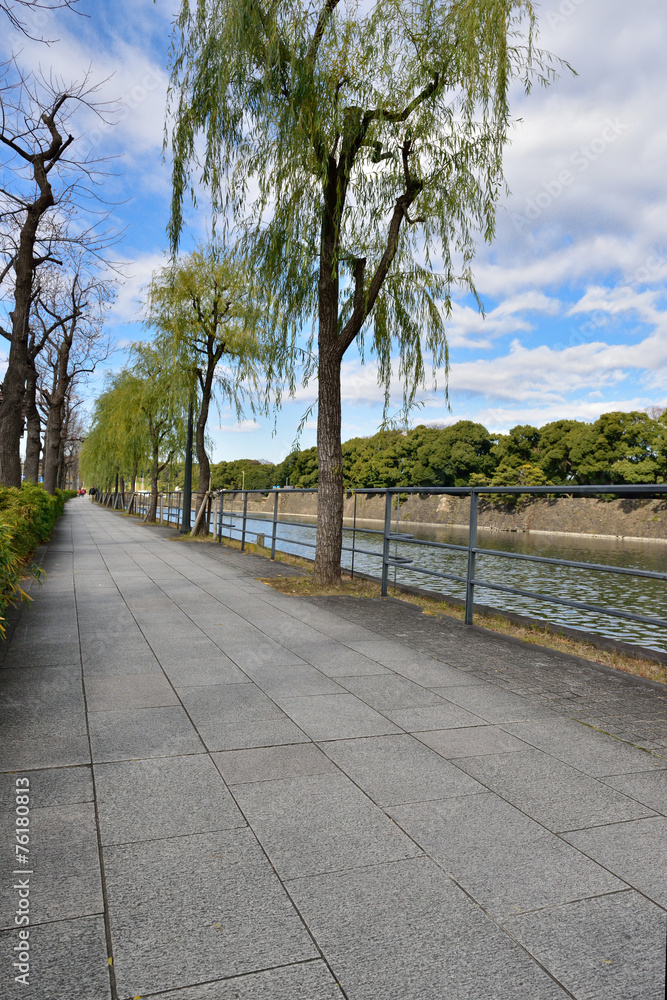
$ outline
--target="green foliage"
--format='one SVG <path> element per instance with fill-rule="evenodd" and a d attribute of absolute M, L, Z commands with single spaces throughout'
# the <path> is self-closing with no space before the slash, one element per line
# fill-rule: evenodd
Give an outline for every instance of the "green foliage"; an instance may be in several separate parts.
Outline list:
<path fill-rule="evenodd" d="M 550 482 L 557 483 L 564 483 L 573 475 L 573 468 L 571 452 L 579 436 L 587 425 L 581 421 L 562 419 L 544 425 L 539 432 L 539 446 L 536 459 Z"/>
<path fill-rule="evenodd" d="M 517 425 L 506 435 L 500 435 L 493 451 L 493 455 L 498 465 L 513 466 L 519 466 L 526 463 L 532 463 L 536 457 L 540 440 L 540 432 L 537 428 L 530 425 Z"/>
<path fill-rule="evenodd" d="M 260 364 L 266 338 L 263 328 L 264 319 L 260 294 L 240 260 L 231 253 L 214 244 L 200 246 L 190 254 L 176 259 L 154 273 L 148 288 L 145 314 L 147 326 L 156 330 L 156 341 L 165 359 L 166 367 L 183 372 L 191 381 L 191 390 L 204 394 L 206 406 L 211 394 L 234 407 L 239 418 L 243 413 L 242 403 L 247 400 L 254 412 L 262 395 Z"/>
<path fill-rule="evenodd" d="M 344 484 L 346 488 L 385 487 L 516 485 L 645 483 L 664 482 L 667 478 L 667 413 L 653 421 L 643 412 L 605 414 L 592 424 L 565 419 L 545 424 L 541 429 L 521 424 L 495 440 L 481 424 L 463 420 L 444 428 L 418 426 L 406 433 L 397 430 L 383 431 L 369 437 L 355 437 L 343 443 Z M 279 465 L 258 465 L 258 489 L 286 483 L 304 487 L 317 486 L 317 448 L 293 452 Z M 216 465 L 220 471 L 216 486 L 240 487 L 242 468 L 246 469 L 246 487 L 251 488 L 250 460 Z"/>
<path fill-rule="evenodd" d="M 516 464 L 511 460 L 506 460 L 499 464 L 491 477 L 475 474 L 471 478 L 470 485 L 499 487 L 503 486 L 524 487 L 549 485 L 546 475 L 541 468 L 529 462 Z M 532 499 L 530 495 L 510 494 L 491 494 L 486 498 L 492 503 L 509 505 L 513 506 Z"/>
<path fill-rule="evenodd" d="M 237 460 L 229 462 L 221 462 L 211 466 L 211 488 L 216 489 L 240 489 L 243 483 L 246 489 L 271 489 L 274 485 L 278 485 L 279 481 L 276 477 L 276 466 L 270 463 L 261 463 L 256 460 Z"/>
<path fill-rule="evenodd" d="M 309 488 L 318 486 L 318 461 L 317 448 L 314 447 L 303 451 L 295 451 L 289 454 L 284 461 L 276 467 L 276 485 L 290 485 L 303 488 Z"/>
<path fill-rule="evenodd" d="M 27 596 L 21 586 L 21 578 L 26 575 L 39 576 L 39 569 L 25 565 L 29 557 L 39 544 L 49 540 L 58 518 L 62 514 L 66 500 L 75 495 L 75 491 L 56 490 L 54 495 L 48 494 L 41 485 L 25 482 L 19 488 L 0 488 L 0 609 Z M 0 616 L 0 636 L 4 636 L 5 629 L 3 620 Z"/>
<path fill-rule="evenodd" d="M 96 401 L 90 430 L 82 447 L 80 458 L 80 470 L 86 482 L 102 487 L 111 485 L 117 472 L 128 480 L 136 469 L 150 469 L 151 476 L 157 475 L 172 457 L 184 449 L 184 416 L 191 384 L 187 373 L 176 366 L 170 366 L 159 348 L 150 343 L 137 343 L 132 347 L 131 366 L 108 377 L 106 390 Z"/>
<path fill-rule="evenodd" d="M 640 411 L 624 412 L 616 411 L 604 414 L 591 425 L 586 425 L 577 436 L 571 448 L 571 458 L 576 482 L 596 484 L 637 483 L 653 483 L 665 480 L 665 465 L 662 457 L 664 425 Z"/>
<path fill-rule="evenodd" d="M 330 313 L 338 321 L 340 358 L 354 338 L 378 357 L 378 379 L 388 397 L 392 368 L 392 344 L 397 343 L 406 410 L 425 378 L 426 359 L 447 371 L 445 323 L 455 282 L 473 290 L 471 269 L 477 235 L 490 240 L 495 228 L 495 205 L 503 187 L 502 154 L 509 126 L 508 89 L 517 77 L 528 91 L 534 78 L 545 84 L 554 76 L 551 61 L 534 47 L 535 13 L 531 0 L 414 0 L 382 0 L 369 6 L 326 0 L 311 4 L 285 0 L 265 4 L 250 0 L 182 0 L 175 32 L 172 63 L 173 191 L 170 237 L 175 250 L 183 227 L 183 199 L 201 183 L 212 198 L 212 219 L 244 224 L 255 275 L 270 299 L 275 352 L 266 375 L 293 374 L 299 334 L 321 320 L 319 288 L 333 280 Z M 317 351 L 306 357 L 306 376 L 318 367 Z"/>

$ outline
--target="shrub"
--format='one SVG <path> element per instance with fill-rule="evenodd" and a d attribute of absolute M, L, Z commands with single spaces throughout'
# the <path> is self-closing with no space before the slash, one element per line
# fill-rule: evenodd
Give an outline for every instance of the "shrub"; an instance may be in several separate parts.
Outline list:
<path fill-rule="evenodd" d="M 56 490 L 55 496 L 48 494 L 41 485 L 26 482 L 19 488 L 0 488 L 0 613 L 7 605 L 28 597 L 21 585 L 21 579 L 26 576 L 40 577 L 40 572 L 37 567 L 28 565 L 30 556 L 38 546 L 50 538 L 58 518 L 63 513 L 65 501 L 76 495 L 75 491 Z M 4 619 L 0 614 L 0 636 L 5 637 Z"/>

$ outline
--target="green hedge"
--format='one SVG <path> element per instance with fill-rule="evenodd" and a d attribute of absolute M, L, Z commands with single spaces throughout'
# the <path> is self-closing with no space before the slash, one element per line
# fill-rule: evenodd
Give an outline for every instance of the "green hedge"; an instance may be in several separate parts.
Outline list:
<path fill-rule="evenodd" d="M 21 586 L 21 579 L 27 575 L 39 576 L 39 569 L 27 565 L 28 559 L 37 546 L 50 538 L 58 518 L 63 513 L 65 502 L 76 495 L 76 491 L 56 490 L 55 496 L 48 494 L 41 485 L 25 482 L 20 489 L 0 487 L 0 637 L 5 635 L 4 620 L 1 615 L 1 611 L 8 605 L 27 596 Z"/>

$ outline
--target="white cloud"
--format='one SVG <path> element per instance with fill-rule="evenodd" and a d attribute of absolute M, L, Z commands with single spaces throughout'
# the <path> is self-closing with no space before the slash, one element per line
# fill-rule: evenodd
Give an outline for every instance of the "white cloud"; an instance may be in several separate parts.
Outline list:
<path fill-rule="evenodd" d="M 452 316 L 447 322 L 447 337 L 450 348 L 459 346 L 464 347 L 485 348 L 491 346 L 492 341 L 506 334 L 513 334 L 519 331 L 530 332 L 535 327 L 532 322 L 520 315 L 524 313 L 538 313 L 554 315 L 560 311 L 560 303 L 556 299 L 549 297 L 541 291 L 529 290 L 503 300 L 499 305 L 483 315 L 475 308 L 455 302 L 452 305 Z"/>
<path fill-rule="evenodd" d="M 142 301 L 145 289 L 150 281 L 153 272 L 166 264 L 167 260 L 164 253 L 147 253 L 132 261 L 122 261 L 121 266 L 125 277 L 120 280 L 117 291 L 117 297 L 109 314 L 109 318 L 112 323 L 126 323 L 141 322 L 141 315 Z"/>
<path fill-rule="evenodd" d="M 252 433 L 262 429 L 262 425 L 251 419 L 246 419 L 235 424 L 229 425 L 220 425 L 214 430 L 229 433 L 242 433 L 240 434 Z"/>

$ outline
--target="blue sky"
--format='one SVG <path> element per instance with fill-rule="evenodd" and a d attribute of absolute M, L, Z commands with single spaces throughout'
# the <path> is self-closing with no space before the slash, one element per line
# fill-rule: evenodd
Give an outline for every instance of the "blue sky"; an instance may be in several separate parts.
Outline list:
<path fill-rule="evenodd" d="M 487 313 L 484 320 L 466 298 L 457 299 L 448 329 L 451 363 L 448 410 L 443 389 L 423 393 L 412 423 L 450 423 L 460 419 L 481 420 L 491 431 L 505 431 L 518 423 L 541 424 L 564 416 L 592 420 L 605 411 L 667 404 L 667 127 L 664 106 L 667 79 L 666 34 L 663 0 L 644 0 L 634 15 L 624 0 L 549 0 L 541 6 L 541 45 L 572 63 L 578 76 L 564 75 L 548 90 L 536 89 L 527 99 L 517 90 L 511 110 L 517 120 L 505 158 L 509 194 L 501 202 L 495 243 L 480 247 L 473 273 Z M 142 288 L 164 260 L 170 192 L 169 166 L 161 161 L 170 26 L 177 0 L 81 0 L 86 19 L 65 11 L 43 16 L 36 29 L 57 42 L 48 47 L 4 33 L 0 43 L 5 55 L 20 48 L 19 59 L 26 67 L 52 69 L 69 79 L 80 77 L 90 65 L 92 78 L 101 81 L 100 98 L 121 101 L 120 122 L 105 129 L 89 118 L 76 121 L 100 152 L 117 156 L 108 188 L 117 222 L 126 232 L 115 254 L 124 260 L 126 276 L 107 324 L 119 347 L 146 335 L 139 322 Z M 289 451 L 301 415 L 317 396 L 315 381 L 283 406 L 274 436 L 272 420 L 237 422 L 233 413 L 213 414 L 210 424 L 215 460 L 245 457 L 279 460 Z M 381 418 L 382 395 L 372 363 L 362 367 L 352 355 L 343 365 L 343 438 L 373 434 Z M 184 248 L 205 235 L 208 213 L 204 202 L 190 215 Z M 302 433 L 302 448 L 316 443 L 314 418 Z M 109 364 L 120 368 L 124 358 L 120 349 Z M 400 384 L 394 388 L 398 408 Z"/>

